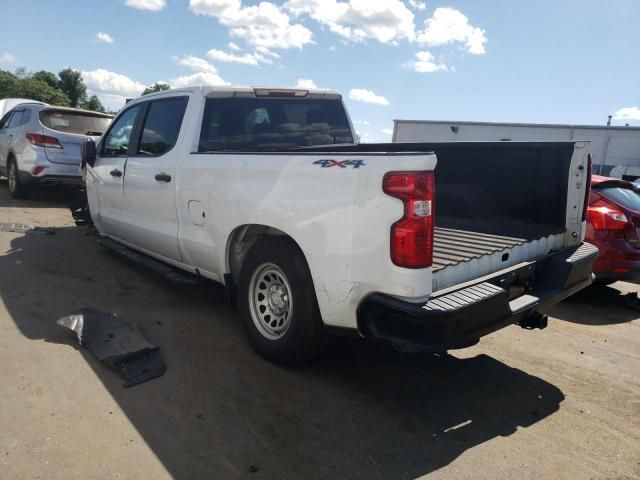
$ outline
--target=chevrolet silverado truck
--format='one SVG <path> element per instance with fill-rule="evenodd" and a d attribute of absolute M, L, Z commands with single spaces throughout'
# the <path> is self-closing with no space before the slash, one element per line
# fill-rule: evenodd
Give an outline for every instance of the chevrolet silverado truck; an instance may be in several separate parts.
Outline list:
<path fill-rule="evenodd" d="M 445 351 L 474 344 L 484 335 L 514 323 L 526 328 L 546 327 L 546 308 L 590 284 L 597 248 L 583 242 L 591 172 L 588 142 L 513 142 L 406 144 L 356 144 L 353 126 L 337 91 L 235 87 L 196 87 L 147 95 L 127 103 L 97 144 L 90 140 L 83 146 L 88 200 L 95 228 L 107 241 L 178 269 L 224 284 L 235 297 L 248 339 L 255 350 L 269 360 L 292 363 L 308 360 L 320 352 L 330 334 L 353 334 L 385 342 L 405 351 Z"/>

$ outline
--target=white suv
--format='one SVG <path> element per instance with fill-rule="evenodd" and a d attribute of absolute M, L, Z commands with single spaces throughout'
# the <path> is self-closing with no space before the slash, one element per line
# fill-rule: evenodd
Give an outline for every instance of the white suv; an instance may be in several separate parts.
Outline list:
<path fill-rule="evenodd" d="M 97 140 L 107 128 L 112 119 L 112 115 L 77 109 L 51 106 L 37 102 L 18 104 L 0 120 L 0 175 L 8 176 L 8 184 L 11 195 L 16 198 L 25 196 L 33 185 L 82 184 L 81 170 L 80 145 L 89 138 Z"/>

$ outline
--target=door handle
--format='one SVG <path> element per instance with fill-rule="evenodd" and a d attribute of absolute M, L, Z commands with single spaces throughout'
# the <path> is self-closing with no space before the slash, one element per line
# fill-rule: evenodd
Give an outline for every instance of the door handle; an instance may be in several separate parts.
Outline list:
<path fill-rule="evenodd" d="M 155 177 L 156 181 L 161 182 L 170 182 L 172 178 L 171 176 L 163 172 L 162 173 L 156 174 Z"/>
<path fill-rule="evenodd" d="M 112 169 L 114 170 L 110 171 L 110 175 L 113 177 L 120 177 L 122 176 L 122 172 L 121 171 L 117 169 Z"/>

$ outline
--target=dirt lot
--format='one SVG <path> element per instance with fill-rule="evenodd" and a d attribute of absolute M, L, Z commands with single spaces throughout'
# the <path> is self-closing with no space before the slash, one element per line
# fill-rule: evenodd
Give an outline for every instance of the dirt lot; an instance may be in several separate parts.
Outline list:
<path fill-rule="evenodd" d="M 637 287 L 622 282 L 609 287 L 594 287 L 555 308 L 549 329 L 530 332 L 511 326 L 483 340 L 478 346 L 446 356 L 408 355 L 362 341 L 336 340 L 326 355 L 307 368 L 289 369 L 267 364 L 251 351 L 221 287 L 178 287 L 105 253 L 85 230 L 74 226 L 64 206 L 64 193 L 50 192 L 25 201 L 10 200 L 4 183 L 0 182 L 0 223 L 13 222 L 56 227 L 56 235 L 0 233 L 0 475 L 1 479 L 226 478 L 285 479 L 291 478 L 380 479 L 416 478 L 475 479 L 483 478 L 616 479 L 640 478 L 640 313 L 624 308 L 622 294 Z M 126 390 L 117 375 L 79 347 L 72 333 L 55 326 L 55 320 L 82 305 L 115 312 L 138 323 L 151 341 L 161 346 L 168 366 L 166 376 Z"/>

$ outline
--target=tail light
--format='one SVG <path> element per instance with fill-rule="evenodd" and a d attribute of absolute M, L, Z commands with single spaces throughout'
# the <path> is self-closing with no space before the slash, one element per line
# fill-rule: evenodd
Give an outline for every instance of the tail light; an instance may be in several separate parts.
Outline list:
<path fill-rule="evenodd" d="M 587 168 L 587 172 L 585 186 L 584 202 L 583 203 L 582 219 L 583 223 L 586 220 L 589 203 L 589 199 L 591 187 L 592 167 L 592 155 L 588 154 Z"/>
<path fill-rule="evenodd" d="M 27 139 L 32 145 L 45 147 L 50 148 L 54 148 L 63 149 L 63 148 L 58 139 L 54 137 L 46 135 L 33 133 L 27 133 L 26 136 Z"/>
<path fill-rule="evenodd" d="M 595 230 L 624 230 L 627 226 L 629 222 L 625 214 L 603 201 L 599 201 L 587 209 L 589 222 L 590 222 Z"/>
<path fill-rule="evenodd" d="M 392 225 L 390 238 L 391 242 L 390 254 L 392 262 L 398 266 L 408 268 L 424 268 L 432 266 L 434 217 L 433 213 L 434 201 L 434 172 L 420 171 L 416 172 L 390 172 L 385 175 L 383 181 L 383 191 L 390 196 L 400 199 L 404 205 L 404 216 Z"/>

